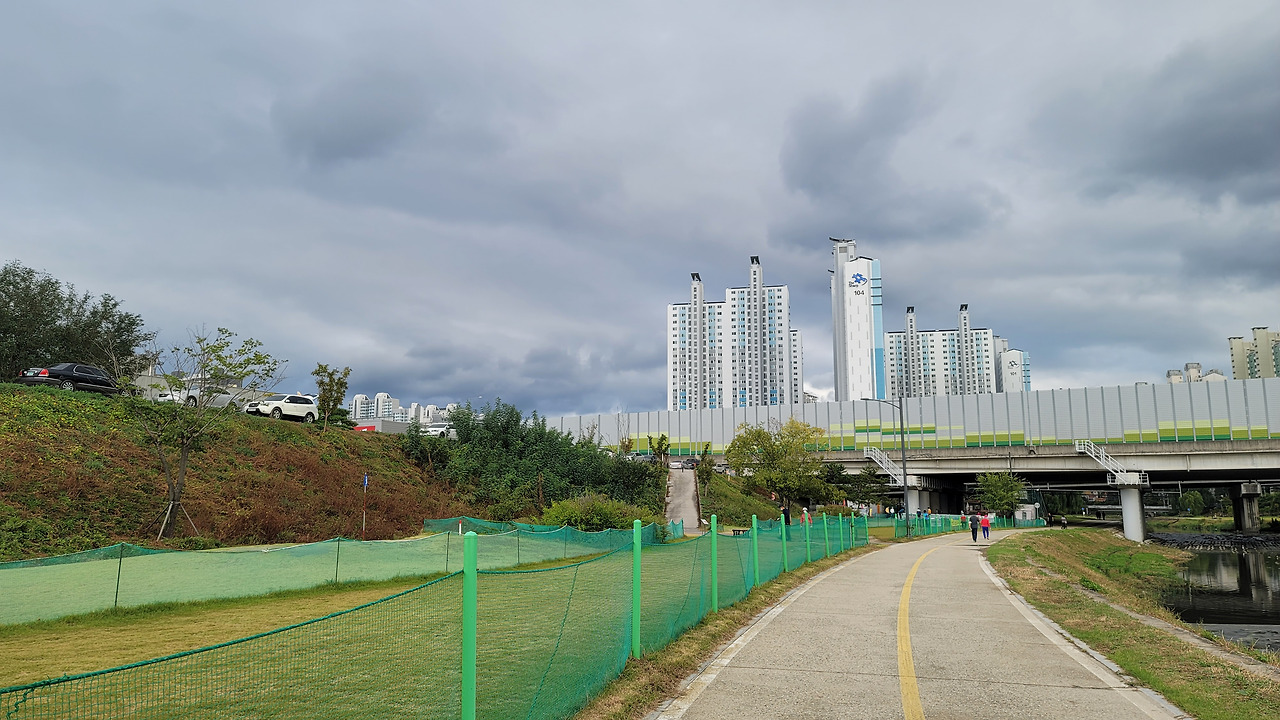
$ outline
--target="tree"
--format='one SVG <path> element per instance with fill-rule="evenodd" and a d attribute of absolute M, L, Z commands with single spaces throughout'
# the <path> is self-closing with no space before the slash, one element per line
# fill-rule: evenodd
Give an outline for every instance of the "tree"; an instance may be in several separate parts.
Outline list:
<path fill-rule="evenodd" d="M 450 454 L 449 439 L 424 433 L 419 420 L 415 417 L 410 423 L 406 431 L 401 437 L 401 448 L 409 459 L 420 466 L 428 470 L 434 475 L 438 465 L 441 470 L 447 465 Z"/>
<path fill-rule="evenodd" d="M 507 519 L 535 511 L 543 506 L 585 493 L 601 493 L 660 512 L 665 495 L 666 470 L 644 463 L 637 463 L 601 452 L 595 437 L 577 436 L 548 427 L 545 419 L 533 413 L 526 419 L 517 408 L 497 400 L 478 413 L 469 405 L 452 411 L 448 419 L 457 439 L 449 443 L 448 467 L 438 474 L 453 482 L 456 489 L 475 505 L 482 506 L 489 519 Z"/>
<path fill-rule="evenodd" d="M 1011 516 L 1018 505 L 1022 502 L 1026 486 L 1025 482 L 1009 472 L 990 472 L 978 475 L 976 499 L 979 505 L 988 511 L 1003 516 Z"/>
<path fill-rule="evenodd" d="M 767 426 L 741 425 L 725 453 L 726 461 L 737 475 L 750 477 L 753 482 L 774 492 L 785 502 L 802 498 L 824 503 L 836 494 L 821 478 L 822 459 L 808 448 L 817 444 L 824 434 L 823 430 L 792 418 L 784 424 L 772 419 Z"/>
<path fill-rule="evenodd" d="M 667 465 L 669 454 L 669 441 L 666 434 L 661 434 L 656 440 L 651 436 L 647 436 L 649 447 L 652 454 L 656 459 L 659 465 L 663 467 Z"/>
<path fill-rule="evenodd" d="M 167 503 L 157 518 L 160 522 L 159 537 L 170 535 L 178 520 L 178 513 L 186 514 L 181 502 L 191 455 L 199 451 L 238 410 L 239 403 L 270 389 L 278 382 L 281 362 L 261 351 L 261 343 L 249 337 L 236 346 L 235 333 L 220 327 L 214 335 L 203 332 L 193 332 L 188 345 L 154 353 L 158 377 L 152 388 L 184 396 L 194 388 L 199 399 L 193 407 L 179 403 L 160 403 L 133 397 L 127 404 L 132 419 L 143 433 L 160 463 L 167 487 Z M 210 401 L 218 395 L 201 390 L 215 386 L 225 386 L 232 383 L 236 386 L 226 388 L 233 401 L 219 404 Z"/>
<path fill-rule="evenodd" d="M 14 378 L 25 368 L 69 361 L 94 364 L 115 372 L 117 376 L 129 380 L 147 367 L 150 359 L 138 351 L 154 339 L 155 333 L 144 331 L 142 317 L 122 310 L 119 300 L 105 294 L 97 299 L 87 293 L 79 294 L 72 285 L 65 285 L 46 273 L 39 272 L 13 261 L 0 268 L 0 378 Z"/>
<path fill-rule="evenodd" d="M 624 407 L 616 416 L 617 455 L 621 457 L 625 457 L 633 450 L 635 442 L 634 438 L 630 435 L 630 421 L 629 416 Z"/>
<path fill-rule="evenodd" d="M 888 479 L 880 475 L 875 467 L 868 464 L 857 474 L 848 478 L 844 491 L 848 499 L 856 505 L 870 505 L 884 502 L 887 497 Z"/>
<path fill-rule="evenodd" d="M 348 408 L 344 407 L 337 407 L 329 417 L 328 424 L 332 424 L 336 427 L 347 429 L 354 428 L 357 424 L 350 419 L 350 412 Z"/>
<path fill-rule="evenodd" d="M 343 406 L 348 386 L 348 378 L 351 371 L 350 367 L 345 367 L 340 371 L 330 368 L 325 364 L 319 363 L 311 373 L 315 377 L 318 391 L 317 405 L 324 422 L 323 429 L 327 429 L 330 416 L 337 410 Z"/>
<path fill-rule="evenodd" d="M 1199 491 L 1191 490 L 1179 496 L 1177 500 L 1177 510 L 1184 510 L 1191 515 L 1199 515 L 1203 514 L 1206 504 L 1202 495 Z"/>
<path fill-rule="evenodd" d="M 710 460 L 710 452 L 711 442 L 704 443 L 702 451 L 699 456 L 699 461 L 695 469 L 695 477 L 700 493 L 700 497 L 705 497 L 708 491 L 710 483 L 714 477 L 714 468 Z"/>

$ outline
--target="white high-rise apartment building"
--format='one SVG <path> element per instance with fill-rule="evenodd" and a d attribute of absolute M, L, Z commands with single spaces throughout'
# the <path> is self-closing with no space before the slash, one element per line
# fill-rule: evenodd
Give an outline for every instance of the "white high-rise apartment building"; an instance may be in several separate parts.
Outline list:
<path fill-rule="evenodd" d="M 1239 336 L 1228 338 L 1232 370 L 1233 379 L 1267 378 L 1280 376 L 1280 332 L 1270 330 L 1264 326 L 1252 328 L 1253 338 L 1250 342 Z"/>
<path fill-rule="evenodd" d="M 790 376 L 791 384 L 790 399 L 793 404 L 806 402 L 804 388 L 804 365 L 802 335 L 800 329 L 790 329 L 791 369 Z"/>
<path fill-rule="evenodd" d="M 971 394 L 1030 390 L 1030 367 L 1028 353 L 1010 348 L 1007 340 L 996 335 L 988 328 L 972 328 L 967 304 L 961 304 L 957 329 L 922 331 L 917 328 L 914 307 L 907 307 L 905 331 L 885 333 L 885 370 L 891 397 L 901 393 L 907 397 Z"/>
<path fill-rule="evenodd" d="M 375 408 L 375 417 L 381 417 L 392 418 L 400 408 L 400 404 L 399 400 L 390 396 L 389 393 L 381 392 L 376 394 L 373 400 Z"/>
<path fill-rule="evenodd" d="M 879 260 L 857 256 L 856 241 L 832 238 L 834 262 L 831 280 L 835 393 L 837 402 L 867 398 L 885 398 L 885 353 L 882 317 L 882 291 Z"/>
<path fill-rule="evenodd" d="M 374 404 L 367 395 L 363 394 L 354 395 L 348 405 L 349 413 L 349 418 L 354 421 L 357 420 L 369 419 L 375 417 L 375 408 Z"/>
<path fill-rule="evenodd" d="M 692 273 L 690 303 L 668 304 L 668 406 L 671 410 L 792 404 L 803 401 L 803 361 L 800 332 L 790 329 L 789 294 L 787 286 L 765 286 L 758 255 L 750 258 L 750 283 L 747 287 L 727 288 L 724 302 L 708 302 L 699 273 Z"/>

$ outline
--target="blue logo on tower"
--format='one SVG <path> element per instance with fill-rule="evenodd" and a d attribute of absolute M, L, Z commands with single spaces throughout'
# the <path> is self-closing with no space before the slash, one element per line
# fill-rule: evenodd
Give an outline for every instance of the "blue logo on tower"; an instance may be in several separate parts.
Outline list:
<path fill-rule="evenodd" d="M 848 286 L 852 288 L 864 285 L 869 281 L 867 277 L 860 273 L 855 273 L 851 278 Z"/>

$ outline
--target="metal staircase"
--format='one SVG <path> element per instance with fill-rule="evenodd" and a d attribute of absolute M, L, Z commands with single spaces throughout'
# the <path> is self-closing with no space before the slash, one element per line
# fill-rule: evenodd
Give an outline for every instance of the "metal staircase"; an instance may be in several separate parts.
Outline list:
<path fill-rule="evenodd" d="M 880 448 L 872 446 L 864 447 L 864 457 L 873 461 L 887 473 L 888 473 L 891 479 L 891 484 L 896 485 L 902 485 L 904 481 L 902 469 L 895 463 Z"/>
<path fill-rule="evenodd" d="M 1075 440 L 1075 448 L 1078 453 L 1087 454 L 1110 472 L 1107 479 L 1109 484 L 1122 486 L 1129 485 L 1149 485 L 1149 480 L 1146 472 L 1138 471 L 1131 471 L 1115 458 L 1106 453 L 1104 449 L 1089 440 Z"/>

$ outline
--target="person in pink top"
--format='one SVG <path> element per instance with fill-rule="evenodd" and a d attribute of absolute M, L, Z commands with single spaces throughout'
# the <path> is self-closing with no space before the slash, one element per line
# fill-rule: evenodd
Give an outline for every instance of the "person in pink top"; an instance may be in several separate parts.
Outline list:
<path fill-rule="evenodd" d="M 990 518 L 988 513 L 983 513 L 980 522 L 982 533 L 984 539 L 989 539 L 990 523 Z"/>

